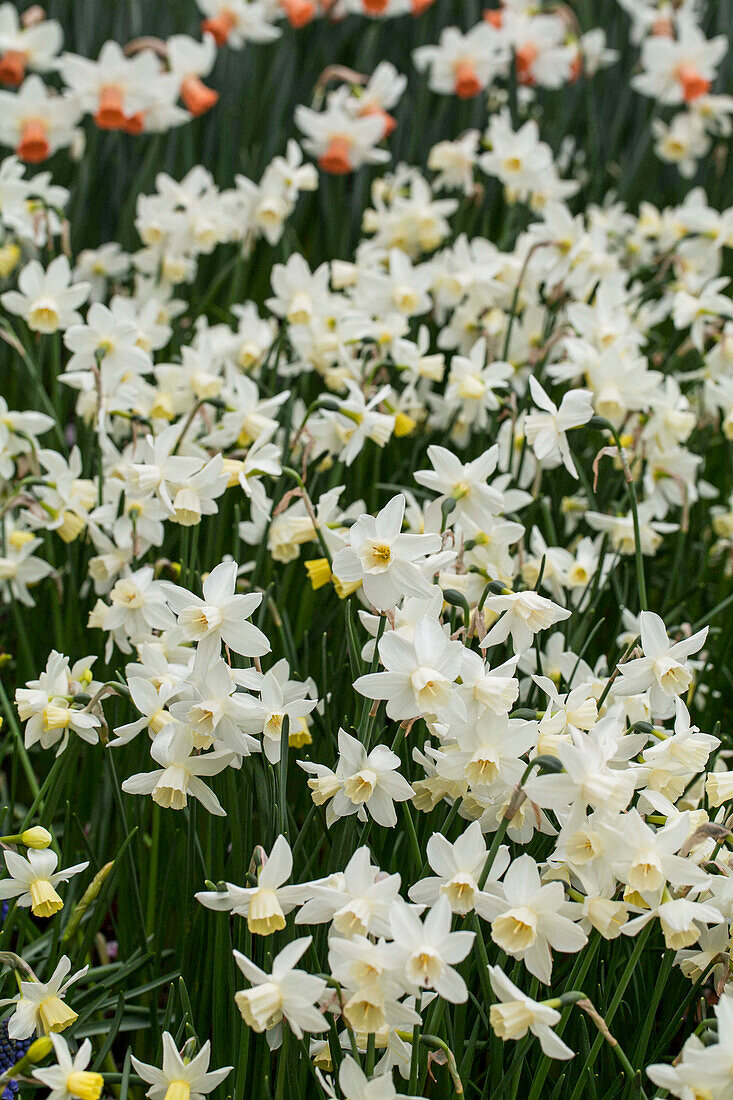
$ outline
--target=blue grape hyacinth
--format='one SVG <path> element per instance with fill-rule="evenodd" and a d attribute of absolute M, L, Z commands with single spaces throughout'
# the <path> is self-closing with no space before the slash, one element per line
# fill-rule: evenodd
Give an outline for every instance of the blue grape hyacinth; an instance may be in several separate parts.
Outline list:
<path fill-rule="evenodd" d="M 14 1040 L 8 1036 L 8 1021 L 3 1019 L 0 1023 L 0 1073 L 4 1073 L 24 1056 L 31 1044 L 32 1039 Z M 0 1100 L 14 1100 L 19 1088 L 19 1082 L 11 1079 L 6 1085 L 0 1096 Z"/>

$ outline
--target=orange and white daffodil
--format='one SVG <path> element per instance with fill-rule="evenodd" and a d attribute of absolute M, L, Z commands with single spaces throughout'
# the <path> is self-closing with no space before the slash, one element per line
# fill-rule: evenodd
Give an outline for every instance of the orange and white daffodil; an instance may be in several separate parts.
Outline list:
<path fill-rule="evenodd" d="M 193 116 L 197 117 L 207 112 L 215 106 L 219 98 L 218 92 L 204 84 L 202 78 L 210 73 L 216 58 L 216 42 L 211 34 L 204 34 L 201 43 L 186 35 L 173 35 L 167 41 L 167 58 L 170 70 L 175 76 L 179 84 L 179 95 L 185 107 Z"/>
<path fill-rule="evenodd" d="M 641 61 L 641 72 L 632 78 L 632 88 L 643 94 L 652 97 L 664 105 L 675 105 L 692 102 L 710 91 L 719 64 L 726 52 L 728 40 L 722 35 L 708 40 L 694 19 L 680 19 L 678 36 L 650 35 L 642 42 Z"/>
<path fill-rule="evenodd" d="M 235 992 L 235 1001 L 246 1024 L 256 1032 L 278 1030 L 273 1038 L 276 1043 L 280 1026 L 283 1020 L 298 1039 L 306 1032 L 315 1033 L 328 1029 L 329 1023 L 316 1006 L 327 989 L 326 981 L 296 968 L 297 964 L 312 942 L 309 936 L 292 941 L 273 959 L 271 971 L 269 975 L 240 952 L 234 951 L 235 961 L 252 988 Z"/>
<path fill-rule="evenodd" d="M 221 1084 L 231 1072 L 232 1067 L 228 1066 L 209 1072 L 211 1045 L 207 1040 L 193 1058 L 187 1054 L 188 1043 L 180 1054 L 172 1036 L 167 1030 L 162 1036 L 163 1056 L 162 1069 L 143 1062 L 133 1056 L 131 1060 L 136 1072 L 150 1086 L 145 1095 L 151 1100 L 199 1100 Z"/>
<path fill-rule="evenodd" d="M 62 1031 L 74 1023 L 78 1015 L 64 1001 L 67 989 L 86 974 L 88 966 L 84 967 L 69 978 L 71 960 L 63 954 L 48 981 L 24 980 L 19 981 L 19 993 L 7 1003 L 16 1005 L 8 1021 L 8 1037 L 18 1040 L 31 1038 L 35 1034 L 40 1036 Z"/>
<path fill-rule="evenodd" d="M 323 171 L 336 175 L 345 175 L 353 172 L 365 164 L 376 164 L 388 162 L 391 156 L 388 151 L 377 147 L 384 136 L 384 121 L 379 114 L 367 114 L 355 118 L 347 108 L 348 88 L 330 94 L 325 110 L 319 112 L 303 105 L 296 107 L 294 118 L 297 126 L 305 136 L 302 147 L 315 158 Z"/>
<path fill-rule="evenodd" d="M 206 17 L 201 25 L 201 30 L 212 36 L 219 47 L 226 45 L 235 49 L 243 47 L 247 41 L 266 43 L 272 41 L 280 35 L 280 29 L 274 25 L 272 18 L 274 14 L 273 5 L 265 0 L 197 0 L 198 7 Z"/>
<path fill-rule="evenodd" d="M 356 117 L 377 116 L 383 121 L 383 137 L 387 137 L 397 128 L 397 120 L 389 113 L 399 101 L 407 85 L 407 78 L 398 72 L 390 62 L 382 61 L 374 69 L 367 83 L 358 89 L 356 93 L 348 103 L 349 108 L 353 111 Z"/>
<path fill-rule="evenodd" d="M 438 45 L 421 46 L 413 52 L 413 60 L 417 70 L 429 72 L 429 83 L 432 90 L 440 94 L 457 96 L 463 99 L 468 99 L 478 95 L 496 76 L 507 68 L 509 56 L 506 40 L 493 26 L 486 22 L 479 22 L 464 34 L 455 26 L 442 29 Z"/>
<path fill-rule="evenodd" d="M 57 56 L 63 45 L 63 31 L 58 21 L 43 18 L 33 21 L 23 22 L 13 2 L 0 3 L 0 82 L 12 87 L 18 87 L 22 82 L 28 69 L 45 73 L 54 68 Z"/>
<path fill-rule="evenodd" d="M 29 164 L 37 164 L 47 159 L 57 150 L 72 145 L 78 132 L 77 125 L 81 116 L 80 107 L 75 99 L 51 93 L 39 75 L 32 74 L 25 79 L 17 92 L 0 90 L 0 144 L 13 148 L 20 159 Z"/>
<path fill-rule="evenodd" d="M 291 850 L 286 838 L 280 834 L 276 840 L 268 857 L 263 858 L 262 864 L 257 873 L 257 885 L 252 887 L 240 887 L 227 882 L 225 890 L 199 892 L 194 896 L 208 909 L 231 912 L 238 916 L 246 917 L 249 931 L 255 934 L 267 936 L 286 927 L 285 917 L 303 899 L 303 888 L 296 885 L 283 885 L 291 875 L 293 863 Z"/>
<path fill-rule="evenodd" d="M 73 1057 L 65 1037 L 56 1033 L 50 1035 L 56 1060 L 56 1065 L 33 1070 L 32 1076 L 49 1090 L 49 1100 L 99 1100 L 104 1086 L 104 1078 L 102 1074 L 88 1069 L 92 1054 L 92 1045 L 88 1038 L 83 1041 Z"/>
<path fill-rule="evenodd" d="M 557 1036 L 553 1029 L 560 1021 L 561 1013 L 549 1003 L 537 1002 L 522 992 L 506 975 L 498 964 L 488 967 L 492 990 L 499 1000 L 490 1006 L 489 1015 L 491 1027 L 497 1036 L 504 1041 L 521 1039 L 529 1032 L 539 1040 L 542 1050 L 548 1057 L 565 1060 L 574 1056 L 574 1052 Z"/>
<path fill-rule="evenodd" d="M 22 907 L 31 907 L 34 916 L 45 918 L 51 917 L 62 909 L 63 903 L 55 888 L 57 884 L 68 881 L 72 876 L 86 869 L 88 862 L 80 863 L 56 872 L 59 857 L 49 848 L 42 850 L 29 849 L 27 858 L 7 849 L 3 854 L 9 877 L 0 880 L 0 899 L 18 898 L 18 904 Z"/>

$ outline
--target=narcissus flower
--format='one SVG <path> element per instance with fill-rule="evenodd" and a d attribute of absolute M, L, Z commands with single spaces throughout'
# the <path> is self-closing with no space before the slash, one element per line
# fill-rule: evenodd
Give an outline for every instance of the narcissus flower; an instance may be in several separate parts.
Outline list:
<path fill-rule="evenodd" d="M 467 931 L 451 932 L 451 907 L 446 896 L 441 896 L 422 921 L 413 908 L 400 899 L 394 900 L 390 913 L 395 958 L 403 973 L 407 987 L 413 992 L 422 989 L 433 989 L 446 1000 L 452 1003 L 460 1003 L 466 1000 L 468 995 L 466 983 L 454 966 L 464 960 L 471 948 L 476 933 Z"/>
<path fill-rule="evenodd" d="M 500 614 L 500 617 L 480 642 L 482 648 L 501 643 L 511 634 L 516 653 L 522 653 L 530 647 L 536 633 L 570 617 L 571 612 L 533 591 L 524 591 L 488 597 L 484 604 L 486 610 Z"/>
<path fill-rule="evenodd" d="M 574 1052 L 551 1030 L 560 1022 L 561 1013 L 547 1003 L 538 1002 L 527 996 L 510 980 L 499 966 L 488 966 L 492 990 L 500 1001 L 490 1006 L 490 1024 L 496 1035 L 503 1040 L 519 1040 L 529 1031 L 538 1038 L 543 1052 L 551 1058 L 568 1059 L 574 1056 Z"/>
<path fill-rule="evenodd" d="M 235 652 L 245 656 L 259 657 L 270 651 L 270 643 L 259 629 L 247 621 L 263 600 L 261 593 L 236 594 L 238 565 L 234 561 L 220 562 L 203 581 L 203 599 L 170 582 L 160 582 L 168 603 L 178 618 L 178 624 L 186 639 L 197 642 L 200 660 L 211 659 L 219 654 L 222 641 Z"/>
<path fill-rule="evenodd" d="M 23 82 L 27 69 L 43 72 L 53 69 L 58 54 L 63 44 L 63 31 L 57 20 L 41 19 L 24 25 L 13 3 L 3 3 L 0 7 L 0 81 L 10 86 L 18 86 Z"/>
<path fill-rule="evenodd" d="M 315 111 L 302 105 L 295 108 L 295 120 L 298 127 L 306 136 L 302 147 L 317 159 L 319 166 L 326 172 L 337 175 L 345 175 L 356 170 L 364 164 L 385 163 L 391 156 L 386 150 L 377 147 L 384 135 L 384 121 L 379 115 L 366 115 L 355 119 L 348 111 L 342 99 L 331 100 L 323 112 Z"/>
<path fill-rule="evenodd" d="M 37 164 L 45 160 L 59 149 L 71 145 L 75 138 L 77 124 L 82 113 L 76 100 L 51 92 L 37 74 L 26 78 L 17 92 L 0 91 L 0 143 L 14 148 L 19 158 L 29 164 Z"/>
<path fill-rule="evenodd" d="M 236 992 L 235 1001 L 246 1024 L 257 1032 L 268 1031 L 285 1021 L 298 1039 L 306 1032 L 319 1032 L 328 1029 L 328 1022 L 315 1006 L 327 988 L 325 980 L 296 969 L 296 965 L 311 943 L 310 935 L 291 942 L 274 958 L 271 975 L 266 973 L 240 952 L 234 951 L 234 958 L 241 971 L 251 984 L 251 988 Z"/>
<path fill-rule="evenodd" d="M 460 674 L 463 647 L 457 642 L 449 640 L 437 620 L 425 614 L 417 621 L 412 639 L 406 638 L 396 631 L 385 632 L 379 644 L 379 657 L 386 671 L 368 674 L 357 679 L 354 684 L 355 690 L 369 698 L 387 700 L 387 716 L 396 720 L 409 720 L 423 715 L 436 716 L 442 720 L 455 721 L 465 718 L 465 706 L 454 683 Z"/>
<path fill-rule="evenodd" d="M 3 854 L 10 878 L 0 880 L 0 899 L 18 898 L 18 904 L 23 907 L 31 907 L 34 916 L 48 918 L 63 908 L 63 903 L 55 888 L 58 883 L 67 881 L 74 875 L 86 869 L 88 860 L 60 871 L 55 870 L 59 859 L 54 852 L 47 848 L 42 850 L 29 849 L 27 858 L 7 849 Z"/>
<path fill-rule="evenodd" d="M 378 610 L 386 610 L 393 607 L 402 596 L 426 597 L 430 595 L 430 584 L 422 570 L 429 556 L 438 552 L 441 547 L 441 537 L 436 534 L 401 534 L 406 501 L 404 495 L 398 494 L 374 517 L 362 514 L 349 531 L 349 545 L 337 553 L 333 562 L 333 571 L 342 583 L 353 583 L 361 579 L 365 595 Z"/>
<path fill-rule="evenodd" d="M 2 304 L 9 312 L 22 317 L 33 331 L 45 334 L 51 334 L 80 323 L 82 319 L 77 310 L 87 299 L 90 288 L 89 284 L 84 282 L 73 284 L 70 264 L 66 256 L 61 255 L 53 259 L 45 270 L 37 259 L 30 261 L 21 271 L 18 281 L 18 290 L 6 291 L 2 296 Z"/>
<path fill-rule="evenodd" d="M 216 751 L 200 755 L 194 755 L 194 737 L 190 728 L 176 724 L 171 724 L 157 735 L 151 749 L 151 757 L 162 766 L 154 771 L 141 773 L 131 776 L 122 783 L 122 790 L 129 794 L 150 794 L 158 805 L 179 811 L 187 806 L 188 794 L 200 801 L 208 812 L 218 816 L 225 816 L 226 812 L 202 777 L 218 774 L 231 762 L 233 753 Z"/>
<path fill-rule="evenodd" d="M 65 1003 L 64 996 L 70 986 L 86 974 L 88 966 L 84 967 L 70 978 L 71 963 L 68 957 L 63 955 L 48 981 L 20 980 L 20 992 L 12 1001 L 16 1007 L 8 1022 L 8 1034 L 11 1039 L 27 1039 L 35 1033 L 42 1035 L 63 1031 L 77 1020 L 77 1014 Z"/>
<path fill-rule="evenodd" d="M 179 82 L 181 100 L 189 112 L 197 117 L 205 113 L 217 104 L 219 97 L 218 92 L 204 84 L 202 78 L 211 71 L 216 57 L 216 43 L 212 35 L 206 33 L 200 43 L 186 35 L 173 35 L 167 41 L 167 52 L 170 69 Z"/>
<path fill-rule="evenodd" d="M 535 377 L 531 375 L 529 382 L 533 400 L 542 412 L 528 414 L 524 423 L 525 436 L 541 465 L 552 468 L 562 462 L 573 477 L 577 477 L 577 472 L 568 444 L 566 434 L 568 430 L 581 426 L 589 421 L 593 414 L 590 391 L 581 389 L 570 391 L 564 395 L 559 409 L 550 399 Z"/>
<path fill-rule="evenodd" d="M 56 1065 L 32 1071 L 33 1077 L 49 1089 L 49 1100 L 99 1100 L 104 1086 L 104 1079 L 102 1074 L 87 1069 L 92 1055 L 92 1045 L 88 1038 L 83 1041 L 76 1054 L 72 1056 L 66 1041 L 61 1035 L 52 1034 L 51 1038 L 56 1059 Z"/>
<path fill-rule="evenodd" d="M 642 611 L 640 616 L 641 632 L 641 643 L 644 656 L 625 662 L 618 666 L 622 679 L 615 689 L 618 695 L 638 694 L 648 689 L 650 702 L 653 714 L 662 718 L 670 717 L 675 711 L 675 699 L 686 691 L 694 678 L 687 659 L 699 651 L 704 644 L 708 633 L 708 626 L 694 634 L 675 643 L 670 642 L 662 619 L 652 612 Z"/>
<path fill-rule="evenodd" d="M 151 1100 L 164 1100 L 164 1096 L 171 1100 L 198 1100 L 209 1093 L 224 1081 L 233 1068 L 229 1066 L 217 1070 L 209 1071 L 211 1045 L 209 1041 L 205 1042 L 196 1056 L 192 1058 L 186 1056 L 186 1047 L 180 1054 L 170 1032 L 164 1032 L 162 1037 L 163 1047 L 163 1061 L 162 1070 L 152 1065 L 142 1062 L 133 1055 L 131 1060 L 136 1071 L 150 1087 L 145 1094 Z"/>
<path fill-rule="evenodd" d="M 291 875 L 293 862 L 291 849 L 285 837 L 280 835 L 275 842 L 269 855 L 258 872 L 256 887 L 240 887 L 227 882 L 226 890 L 199 892 L 195 896 L 205 907 L 219 911 L 229 911 L 237 915 L 246 917 L 249 930 L 255 934 L 266 936 L 285 928 L 285 917 L 302 899 L 303 887 L 283 885 Z"/>

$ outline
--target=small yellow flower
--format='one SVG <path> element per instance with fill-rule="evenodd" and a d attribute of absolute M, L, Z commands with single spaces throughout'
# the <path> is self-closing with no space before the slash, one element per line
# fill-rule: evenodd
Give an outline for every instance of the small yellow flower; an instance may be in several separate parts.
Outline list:
<path fill-rule="evenodd" d="M 317 590 L 330 582 L 332 578 L 332 572 L 327 558 L 318 558 L 305 561 L 305 567 L 313 590 Z"/>
<path fill-rule="evenodd" d="M 63 902 L 49 880 L 39 879 L 29 885 L 32 911 L 35 916 L 48 919 L 63 908 Z"/>
<path fill-rule="evenodd" d="M 401 438 L 410 435 L 416 428 L 416 422 L 413 418 L 402 412 L 398 412 L 395 418 L 395 422 L 394 433 L 397 438 Z"/>
<path fill-rule="evenodd" d="M 88 1071 L 78 1071 L 70 1074 L 66 1082 L 67 1092 L 81 1100 L 99 1100 L 104 1084 L 104 1077 L 99 1073 Z"/>
<path fill-rule="evenodd" d="M 59 996 L 51 995 L 40 1003 L 38 1010 L 39 1020 L 45 1033 L 60 1032 L 73 1024 L 78 1016 Z"/>
<path fill-rule="evenodd" d="M 85 528 L 86 524 L 85 520 L 76 513 L 66 510 L 63 514 L 63 520 L 61 525 L 58 529 L 58 533 L 62 540 L 68 544 L 76 540 Z"/>

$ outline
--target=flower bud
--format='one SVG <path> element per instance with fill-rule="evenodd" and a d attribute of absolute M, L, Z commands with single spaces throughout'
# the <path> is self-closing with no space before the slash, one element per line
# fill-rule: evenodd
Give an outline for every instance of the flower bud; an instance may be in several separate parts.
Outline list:
<path fill-rule="evenodd" d="M 41 826 L 37 826 L 26 830 L 20 835 L 20 841 L 25 847 L 41 850 L 49 847 L 53 839 L 51 833 Z"/>
<path fill-rule="evenodd" d="M 74 934 L 88 908 L 98 895 L 104 882 L 114 866 L 114 861 L 110 861 L 99 870 L 73 910 L 71 916 L 62 936 L 62 942 L 67 942 Z"/>

